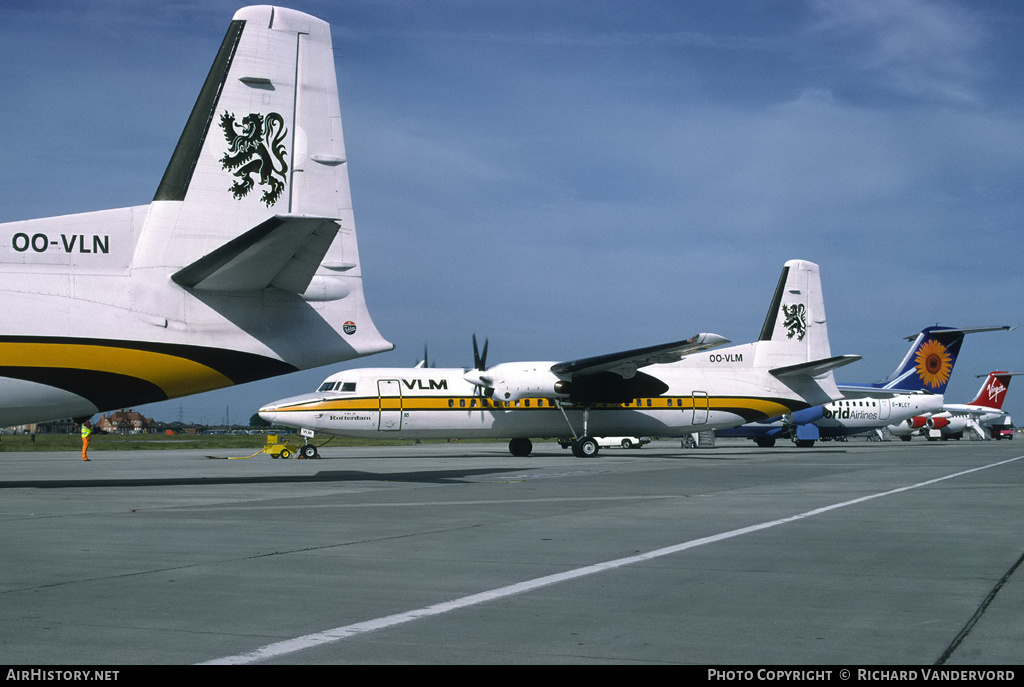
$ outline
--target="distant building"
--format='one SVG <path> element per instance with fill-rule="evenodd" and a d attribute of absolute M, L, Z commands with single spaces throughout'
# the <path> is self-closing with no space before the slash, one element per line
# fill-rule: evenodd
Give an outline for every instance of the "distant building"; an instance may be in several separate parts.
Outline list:
<path fill-rule="evenodd" d="M 18 434 L 70 434 L 78 432 L 79 426 L 70 418 L 59 420 L 15 426 L 8 428 L 5 431 Z"/>
<path fill-rule="evenodd" d="M 158 431 L 158 427 L 155 421 L 129 409 L 115 412 L 102 416 L 96 424 L 96 429 L 111 434 L 127 434 L 150 433 Z"/>

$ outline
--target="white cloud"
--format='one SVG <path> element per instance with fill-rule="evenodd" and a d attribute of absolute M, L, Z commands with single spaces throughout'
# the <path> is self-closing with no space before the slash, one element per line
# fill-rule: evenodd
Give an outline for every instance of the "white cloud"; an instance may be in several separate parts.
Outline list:
<path fill-rule="evenodd" d="M 851 67 L 862 70 L 880 83 L 907 96 L 958 104 L 976 104 L 979 96 L 974 84 L 979 75 L 975 52 L 985 36 L 982 26 L 961 6 L 943 2 L 924 2 L 920 0 L 813 0 L 812 5 L 819 15 L 818 31 L 825 33 L 825 40 L 834 40 L 839 45 L 851 46 Z"/>

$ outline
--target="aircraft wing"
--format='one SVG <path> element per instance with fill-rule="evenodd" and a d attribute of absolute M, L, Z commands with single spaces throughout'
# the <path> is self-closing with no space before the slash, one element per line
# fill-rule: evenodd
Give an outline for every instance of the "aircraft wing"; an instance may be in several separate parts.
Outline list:
<path fill-rule="evenodd" d="M 655 364 L 676 362 L 689 355 L 731 342 L 718 334 L 702 333 L 686 340 L 609 354 L 558 363 L 551 367 L 551 371 L 557 374 L 588 375 L 603 372 L 612 372 L 626 379 L 631 379 L 639 368 Z"/>
<path fill-rule="evenodd" d="M 272 286 L 298 294 L 305 292 L 337 233 L 339 225 L 335 219 L 300 215 L 277 215 L 236 237 L 172 275 L 172 280 L 181 286 L 198 290 L 218 292 L 243 292 L 258 291 Z"/>

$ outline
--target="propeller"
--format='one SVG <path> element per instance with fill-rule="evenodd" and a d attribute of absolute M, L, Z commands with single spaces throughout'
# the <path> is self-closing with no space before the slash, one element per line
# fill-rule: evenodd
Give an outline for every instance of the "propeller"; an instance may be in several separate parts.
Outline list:
<path fill-rule="evenodd" d="M 486 362 L 489 340 L 486 339 L 481 353 L 478 345 L 476 337 L 474 332 L 472 339 L 473 343 L 474 361 L 474 369 L 466 372 L 464 378 L 477 387 L 476 392 L 483 396 L 490 398 L 493 394 L 494 390 L 492 386 L 493 380 L 490 376 L 485 374 L 486 370 Z"/>
<path fill-rule="evenodd" d="M 427 344 L 424 344 L 424 353 L 423 357 L 414 367 L 414 369 L 425 368 L 431 368 L 436 367 L 436 363 L 429 363 Z"/>
<path fill-rule="evenodd" d="M 472 337 L 474 354 L 474 369 L 482 371 L 486 369 L 486 360 L 489 340 L 485 339 L 482 353 L 479 352 L 475 332 Z"/>

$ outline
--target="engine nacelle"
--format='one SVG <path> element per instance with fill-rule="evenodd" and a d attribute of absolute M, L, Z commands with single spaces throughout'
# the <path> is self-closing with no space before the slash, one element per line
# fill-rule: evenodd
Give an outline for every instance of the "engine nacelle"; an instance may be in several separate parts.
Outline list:
<path fill-rule="evenodd" d="M 950 423 L 949 418 L 943 417 L 933 417 L 928 419 L 927 424 L 928 429 L 943 429 L 949 426 Z"/>
<path fill-rule="evenodd" d="M 495 401 L 515 401 L 530 397 L 563 398 L 568 396 L 568 384 L 549 370 L 553 363 L 545 362 L 543 363 L 503 363 L 488 369 L 478 377 L 494 390 L 490 397 Z"/>
<path fill-rule="evenodd" d="M 963 432 L 967 429 L 969 422 L 969 418 L 965 417 L 954 416 L 954 417 L 945 418 L 946 420 L 946 425 L 941 429 L 944 434 L 955 434 Z"/>
<path fill-rule="evenodd" d="M 912 429 L 920 429 L 926 426 L 928 422 L 928 418 L 920 416 L 916 416 L 906 420 L 906 424 Z"/>
<path fill-rule="evenodd" d="M 813 423 L 820 419 L 824 416 L 825 408 L 821 405 L 797 411 L 790 416 L 792 425 L 801 425 Z"/>

